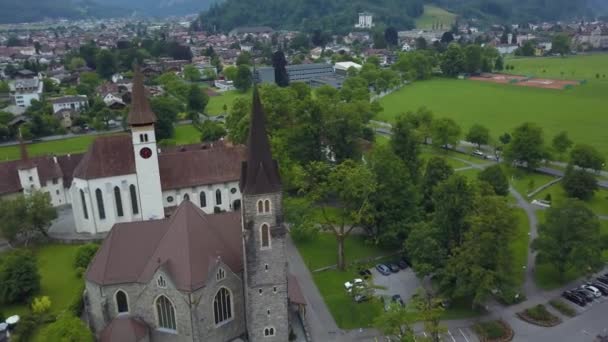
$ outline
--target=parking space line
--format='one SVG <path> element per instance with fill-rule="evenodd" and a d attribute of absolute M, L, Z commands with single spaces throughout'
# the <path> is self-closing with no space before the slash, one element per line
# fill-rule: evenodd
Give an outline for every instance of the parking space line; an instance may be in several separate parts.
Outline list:
<path fill-rule="evenodd" d="M 470 342 L 463 332 L 459 327 L 458 329 L 459 331 L 465 340 L 466 342 Z"/>
<path fill-rule="evenodd" d="M 456 340 L 452 334 L 450 330 L 448 330 L 448 334 L 449 334 L 453 342 L 456 342 Z"/>

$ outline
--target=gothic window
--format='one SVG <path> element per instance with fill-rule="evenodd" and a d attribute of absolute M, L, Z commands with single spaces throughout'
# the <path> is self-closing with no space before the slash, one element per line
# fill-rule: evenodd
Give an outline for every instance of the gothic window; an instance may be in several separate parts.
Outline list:
<path fill-rule="evenodd" d="M 165 278 L 161 275 L 160 275 L 157 280 L 157 283 L 158 287 L 162 288 L 166 288 L 167 285 L 166 282 Z"/>
<path fill-rule="evenodd" d="M 218 281 L 224 279 L 225 277 L 225 271 L 224 269 L 220 267 L 217 272 L 216 276 L 216 280 Z"/>
<path fill-rule="evenodd" d="M 257 209 L 258 213 L 263 213 L 263 201 L 261 200 L 260 199 L 257 203 Z"/>
<path fill-rule="evenodd" d="M 117 216 L 120 217 L 124 216 L 123 208 L 122 203 L 120 188 L 117 186 L 115 187 L 114 188 L 114 194 L 117 211 Z"/>
<path fill-rule="evenodd" d="M 222 203 L 222 197 L 221 190 L 219 189 L 217 189 L 215 194 L 216 200 L 216 205 L 221 205 Z"/>
<path fill-rule="evenodd" d="M 270 211 L 270 200 L 265 200 L 264 203 L 264 211 L 265 213 L 269 213 Z"/>
<path fill-rule="evenodd" d="M 116 305 L 118 314 L 119 313 L 127 313 L 129 312 L 128 299 L 126 293 L 121 290 L 118 290 L 115 295 Z"/>
<path fill-rule="evenodd" d="M 263 224 L 260 229 L 261 230 L 260 235 L 261 233 L 261 246 L 264 250 L 264 248 L 269 248 L 270 246 L 269 226 L 267 224 Z"/>
<path fill-rule="evenodd" d="M 189 201 L 190 199 L 189 195 L 187 194 L 186 193 L 183 197 L 184 202 L 185 201 Z"/>
<path fill-rule="evenodd" d="M 176 319 L 175 310 L 170 300 L 162 295 L 156 299 L 156 303 L 157 323 L 160 328 L 176 331 Z"/>
<path fill-rule="evenodd" d="M 97 206 L 98 206 L 99 218 L 102 220 L 106 218 L 105 213 L 105 209 L 103 201 L 103 197 L 101 189 L 97 189 L 95 192 L 96 196 Z"/>
<path fill-rule="evenodd" d="M 80 190 L 80 197 L 82 205 L 82 207 L 84 218 L 88 220 L 88 212 L 86 203 L 85 198 L 84 191 L 82 190 Z"/>
<path fill-rule="evenodd" d="M 205 207 L 207 206 L 206 199 L 206 195 L 204 191 L 200 193 L 200 207 Z"/>
<path fill-rule="evenodd" d="M 231 295 L 230 291 L 226 288 L 222 287 L 217 293 L 214 299 L 214 314 L 215 324 L 217 325 L 227 321 L 232 318 L 232 310 Z"/>
<path fill-rule="evenodd" d="M 136 189 L 134 185 L 130 185 L 130 193 L 132 209 L 133 214 L 136 215 L 140 212 L 139 211 L 137 199 Z"/>
<path fill-rule="evenodd" d="M 264 335 L 265 337 L 274 336 L 275 334 L 275 329 L 272 327 L 268 327 L 264 328 Z"/>

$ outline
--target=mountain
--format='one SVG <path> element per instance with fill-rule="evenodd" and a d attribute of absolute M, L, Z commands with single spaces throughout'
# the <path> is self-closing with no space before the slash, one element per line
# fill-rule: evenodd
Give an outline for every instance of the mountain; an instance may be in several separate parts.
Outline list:
<path fill-rule="evenodd" d="M 8 23 L 31 22 L 41 21 L 45 19 L 55 19 L 59 18 L 72 19 L 79 19 L 93 17 L 115 17 L 124 15 L 124 11 L 117 6 L 111 6 L 100 4 L 90 0 L 0 0 L 0 23 Z"/>
<path fill-rule="evenodd" d="M 129 9 L 140 15 L 159 16 L 184 15 L 198 13 L 208 9 L 211 4 L 218 2 L 218 0 L 96 0 L 105 4 Z"/>

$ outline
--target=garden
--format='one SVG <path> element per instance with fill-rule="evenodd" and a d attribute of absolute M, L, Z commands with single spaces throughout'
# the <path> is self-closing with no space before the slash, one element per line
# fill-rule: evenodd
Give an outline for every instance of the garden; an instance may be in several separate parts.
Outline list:
<path fill-rule="evenodd" d="M 482 342 L 487 342 L 510 341 L 513 337 L 514 333 L 510 326 L 505 322 L 501 320 L 496 320 L 494 321 L 488 321 L 476 323 L 472 328 L 478 336 Z"/>
<path fill-rule="evenodd" d="M 557 325 L 561 323 L 561 319 L 549 312 L 545 306 L 541 304 L 532 307 L 516 314 L 521 319 L 529 323 L 545 327 L 551 327 Z"/>

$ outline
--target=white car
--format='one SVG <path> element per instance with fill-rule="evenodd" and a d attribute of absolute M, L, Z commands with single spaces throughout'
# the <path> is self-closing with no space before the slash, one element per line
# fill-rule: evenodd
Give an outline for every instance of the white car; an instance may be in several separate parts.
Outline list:
<path fill-rule="evenodd" d="M 596 287 L 588 285 L 584 285 L 581 287 L 591 292 L 594 296 L 594 297 L 598 298 L 602 296 L 601 292 Z"/>
<path fill-rule="evenodd" d="M 487 158 L 485 154 L 480 150 L 477 149 L 472 152 L 473 155 L 481 158 Z"/>
<path fill-rule="evenodd" d="M 358 278 L 356 279 L 354 279 L 352 283 L 347 281 L 344 284 L 345 289 L 350 293 L 353 287 L 353 286 L 362 287 L 364 286 L 364 283 L 362 279 Z"/>

